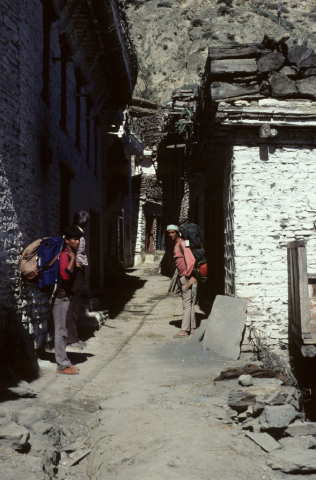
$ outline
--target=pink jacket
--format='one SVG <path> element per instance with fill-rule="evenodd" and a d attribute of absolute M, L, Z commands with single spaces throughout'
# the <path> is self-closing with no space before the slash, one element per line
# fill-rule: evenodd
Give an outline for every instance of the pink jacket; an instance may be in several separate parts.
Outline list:
<path fill-rule="evenodd" d="M 181 277 L 185 275 L 186 277 L 190 277 L 195 264 L 195 258 L 189 248 L 185 246 L 185 241 L 182 240 L 174 246 L 174 255 L 176 266 L 178 270 L 179 276 Z M 184 254 L 182 254 L 179 247 L 180 243 Z"/>

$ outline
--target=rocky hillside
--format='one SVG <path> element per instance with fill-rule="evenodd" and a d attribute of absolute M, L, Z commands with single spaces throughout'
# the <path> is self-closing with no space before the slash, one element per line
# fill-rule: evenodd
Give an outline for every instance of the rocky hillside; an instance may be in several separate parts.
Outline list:
<path fill-rule="evenodd" d="M 140 60 L 140 70 L 135 95 L 165 102 L 170 99 L 172 90 L 176 87 L 197 86 L 204 69 L 208 46 L 230 45 L 257 41 L 261 42 L 265 32 L 279 38 L 278 13 L 278 2 L 266 0 L 126 0 L 132 32 Z M 282 2 L 281 19 L 281 34 L 290 33 L 291 37 L 288 44 L 301 34 L 307 37 L 309 46 L 316 46 L 316 0 L 289 0 Z"/>

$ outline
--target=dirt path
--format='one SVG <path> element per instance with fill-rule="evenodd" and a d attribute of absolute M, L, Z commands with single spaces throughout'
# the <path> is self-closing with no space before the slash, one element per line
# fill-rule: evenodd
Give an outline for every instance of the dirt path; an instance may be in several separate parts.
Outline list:
<path fill-rule="evenodd" d="M 237 381 L 213 383 L 213 379 L 222 370 L 239 362 L 230 362 L 202 349 L 197 340 L 197 335 L 182 339 L 172 339 L 181 318 L 181 298 L 174 296 L 166 295 L 169 279 L 160 275 L 153 275 L 153 269 L 144 267 L 130 272 L 135 280 L 135 285 L 140 286 L 124 306 L 121 301 L 122 292 L 113 290 L 117 312 L 96 335 L 88 341 L 88 346 L 83 353 L 71 353 L 71 360 L 82 368 L 79 375 L 71 377 L 56 375 L 53 358 L 40 362 L 45 375 L 31 385 L 38 393 L 38 399 L 21 399 L 19 408 L 38 405 L 57 411 L 55 421 L 61 429 L 60 444 L 65 445 L 75 442 L 82 448 L 91 450 L 90 454 L 76 466 L 69 466 L 69 461 L 64 453 L 57 475 L 58 479 L 71 480 L 122 480 L 209 479 L 216 480 L 235 479 L 264 480 L 300 478 L 273 472 L 267 465 L 267 455 L 246 436 L 243 431 L 229 422 L 227 411 L 228 391 L 236 386 Z M 203 315 L 200 311 L 197 318 L 202 319 Z"/>

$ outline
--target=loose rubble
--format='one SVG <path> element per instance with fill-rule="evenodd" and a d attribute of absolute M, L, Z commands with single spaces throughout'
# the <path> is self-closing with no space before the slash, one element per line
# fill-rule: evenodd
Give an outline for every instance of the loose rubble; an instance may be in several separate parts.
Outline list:
<path fill-rule="evenodd" d="M 245 431 L 245 435 L 262 448 L 269 455 L 267 464 L 273 469 L 289 474 L 310 474 L 316 472 L 316 457 L 315 453 L 316 443 L 316 423 L 306 421 L 304 412 L 301 411 L 300 398 L 300 393 L 295 387 L 265 383 L 261 385 L 246 387 L 230 391 L 228 397 L 229 415 L 232 421 L 241 426 L 241 429 Z M 250 375 L 243 375 L 239 377 L 240 385 L 251 384 Z M 217 379 L 224 379 L 226 375 L 222 375 Z M 263 379 L 270 382 L 277 379 Z"/>

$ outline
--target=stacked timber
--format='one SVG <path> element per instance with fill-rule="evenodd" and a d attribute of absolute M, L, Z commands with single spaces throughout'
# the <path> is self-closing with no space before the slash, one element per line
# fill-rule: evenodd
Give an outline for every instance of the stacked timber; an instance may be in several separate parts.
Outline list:
<path fill-rule="evenodd" d="M 286 43 L 289 38 L 289 33 L 277 40 L 265 34 L 262 43 L 249 44 L 227 47 L 219 47 L 209 48 L 208 58 L 202 86 L 210 86 L 210 94 L 212 102 L 243 100 L 255 100 L 266 97 L 283 98 L 295 98 L 316 100 L 316 55 L 313 49 L 307 47 L 307 40 L 302 36 L 293 42 L 293 46 L 289 47 Z"/>

